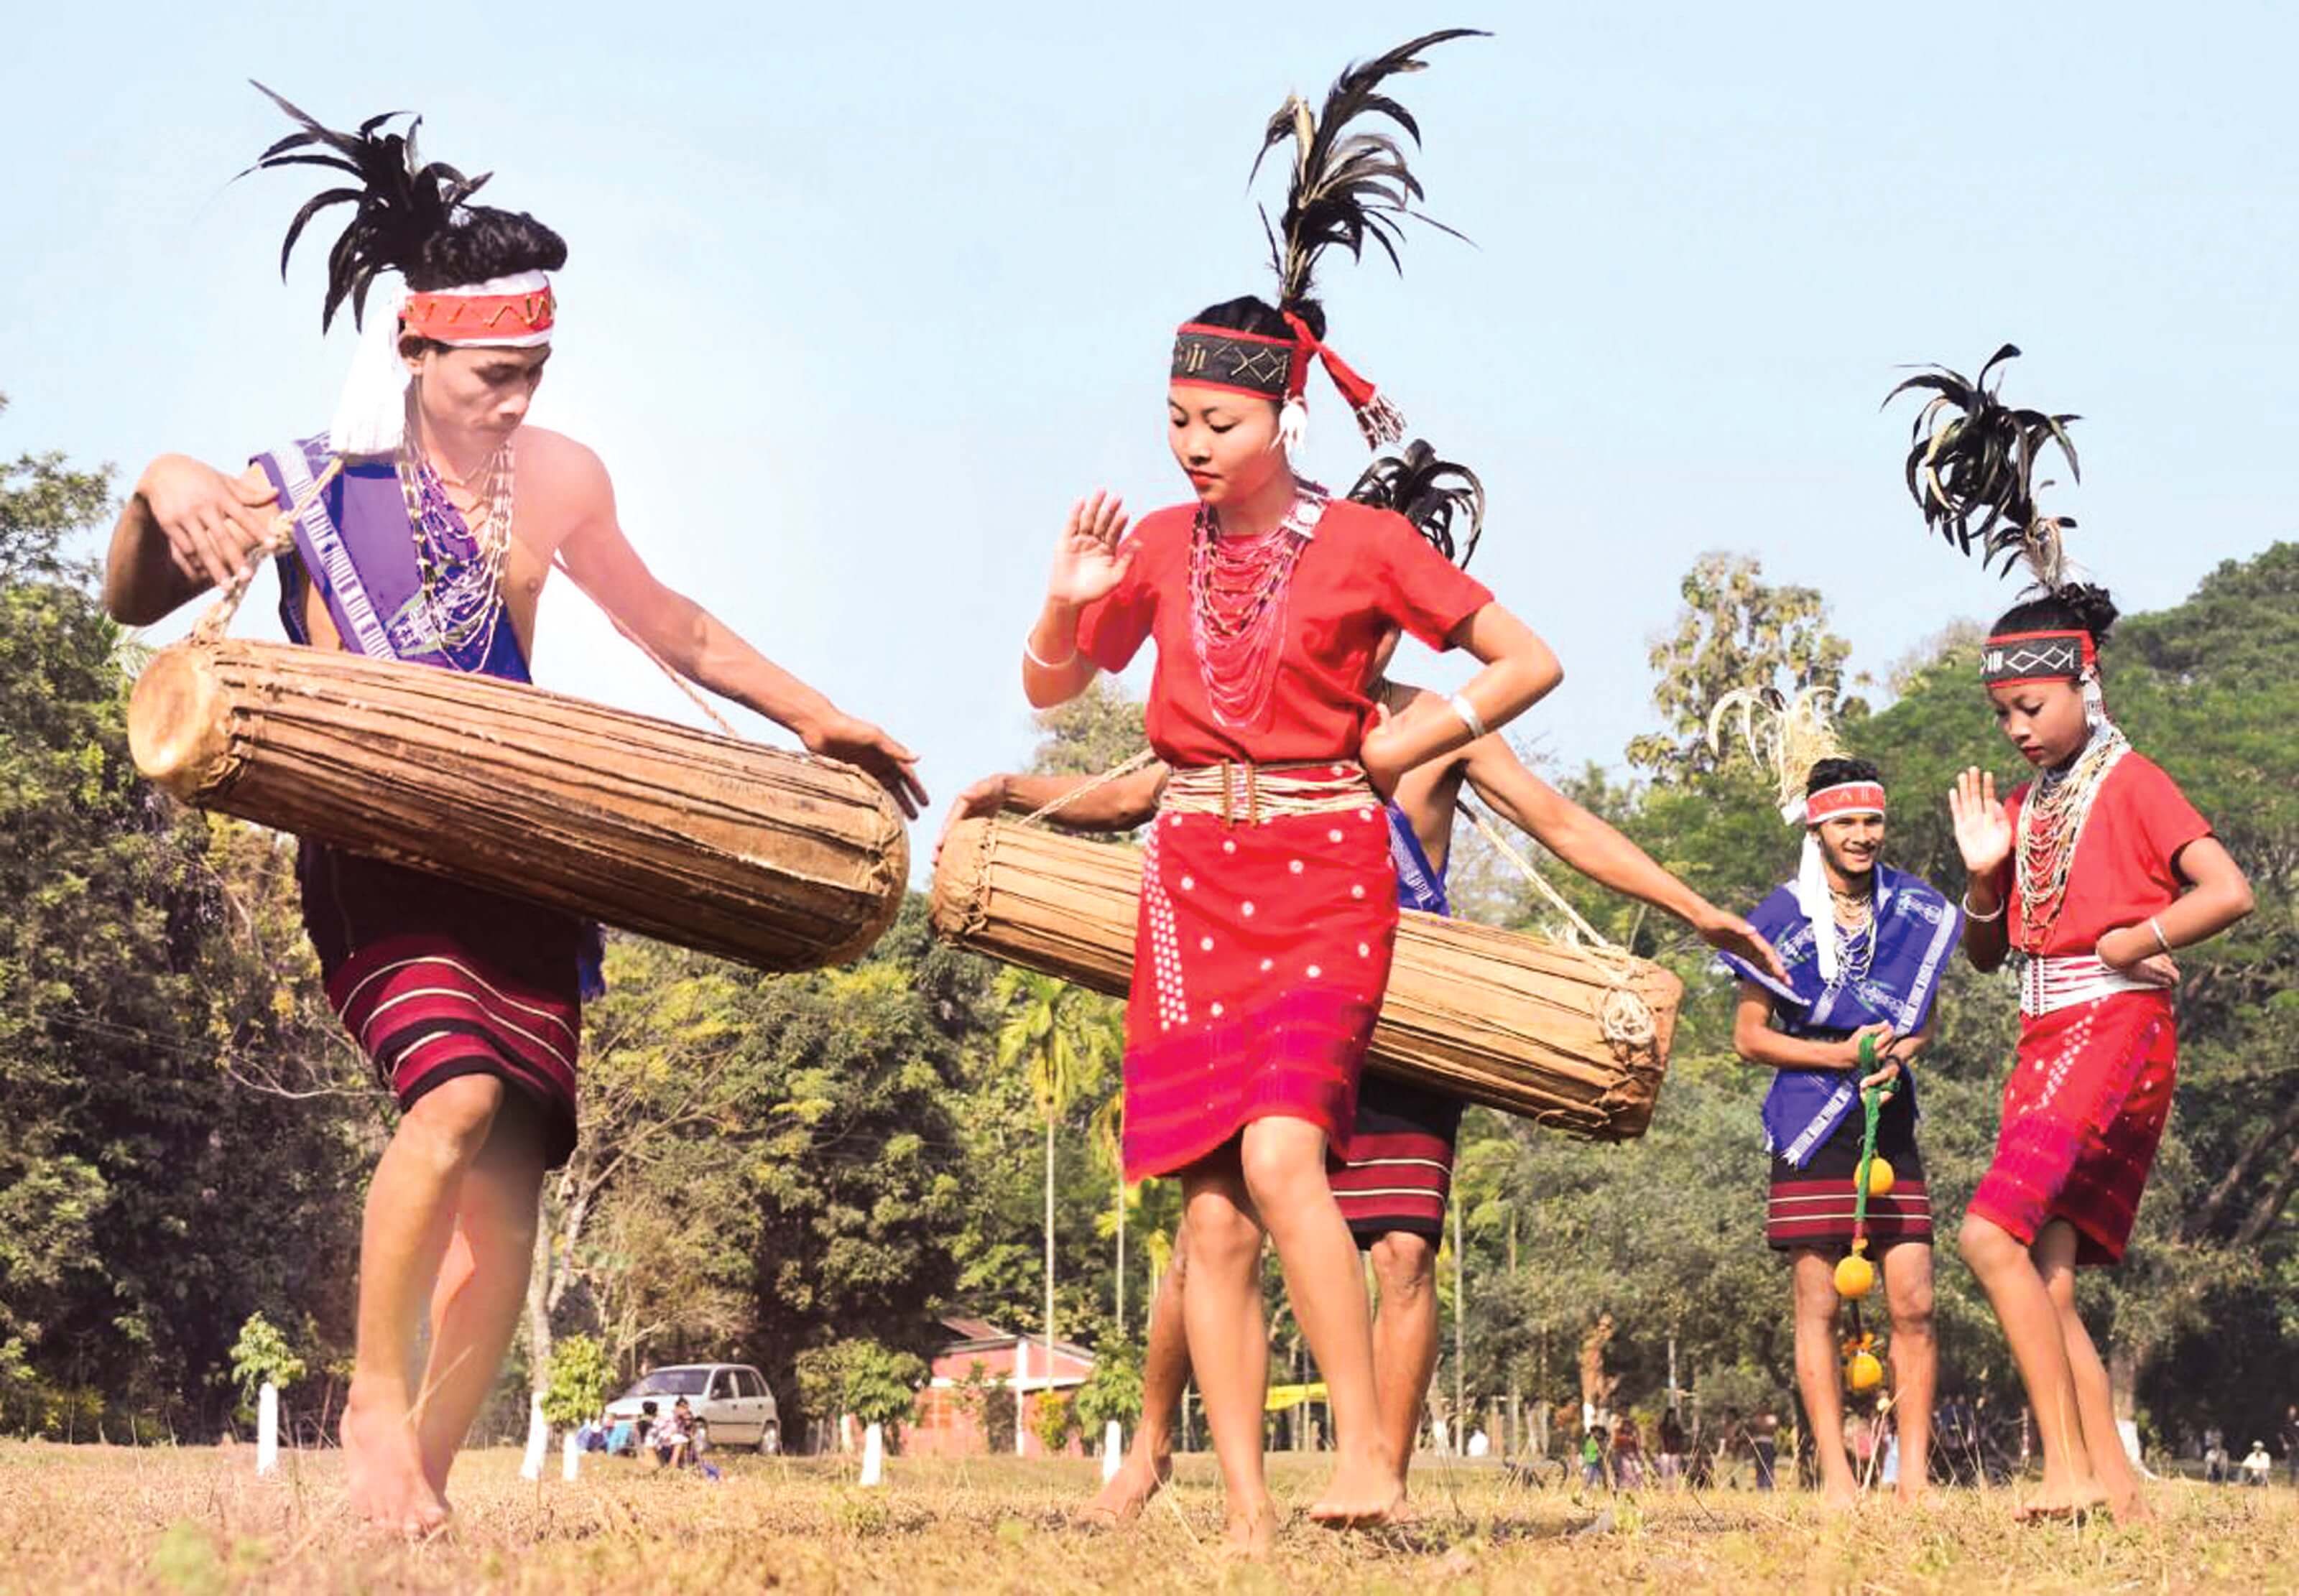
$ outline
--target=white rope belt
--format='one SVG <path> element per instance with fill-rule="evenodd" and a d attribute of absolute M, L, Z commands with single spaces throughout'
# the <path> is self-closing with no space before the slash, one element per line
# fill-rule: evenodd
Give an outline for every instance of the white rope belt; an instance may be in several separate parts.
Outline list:
<path fill-rule="evenodd" d="M 1362 767 L 1352 762 L 1317 765 L 1262 765 L 1225 762 L 1215 765 L 1177 770 L 1167 779 L 1160 813 L 1217 815 L 1227 824 L 1257 825 L 1288 817 L 1366 809 L 1379 804 Z"/>
<path fill-rule="evenodd" d="M 2152 985 L 2112 967 L 2092 955 L 2046 956 L 2031 955 L 2026 961 L 2021 973 L 2021 1013 L 2035 1018 L 2121 992 L 2155 990 Z"/>

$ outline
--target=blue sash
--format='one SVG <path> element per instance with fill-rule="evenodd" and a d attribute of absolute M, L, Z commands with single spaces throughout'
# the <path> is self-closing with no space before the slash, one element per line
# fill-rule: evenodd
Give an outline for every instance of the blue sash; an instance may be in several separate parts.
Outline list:
<path fill-rule="evenodd" d="M 1835 1040 L 1871 1023 L 1888 1022 L 1898 1037 L 1920 1030 L 1930 1014 L 1947 960 L 1960 936 L 1962 915 L 1955 905 L 1922 880 L 1881 864 L 1876 867 L 1874 918 L 1870 929 L 1843 946 L 1844 969 L 1833 986 L 1822 981 L 1813 932 L 1792 884 L 1776 889 L 1748 917 L 1753 927 L 1772 943 L 1788 971 L 1789 985 L 1728 953 L 1718 956 L 1733 976 L 1756 983 L 1772 996 L 1774 1017 L 1788 1036 Z M 1852 1071 L 1785 1069 L 1778 1071 L 1763 1108 L 1768 1148 L 1800 1169 L 1825 1142 L 1857 1099 L 1859 1075 Z M 1913 1070 L 1904 1075 L 1903 1085 L 1913 1104 Z M 1848 972 L 1863 960 L 1867 968 L 1855 980 Z"/>
<path fill-rule="evenodd" d="M 1398 875 L 1399 907 L 1441 915 L 1450 915 L 1444 873 L 1432 867 L 1409 820 L 1397 805 L 1390 803 L 1385 806 L 1390 828 L 1392 859 Z"/>

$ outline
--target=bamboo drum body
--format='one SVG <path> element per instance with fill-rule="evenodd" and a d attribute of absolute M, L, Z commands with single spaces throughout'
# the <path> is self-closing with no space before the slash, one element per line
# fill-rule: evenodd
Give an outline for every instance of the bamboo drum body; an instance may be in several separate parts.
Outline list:
<path fill-rule="evenodd" d="M 154 657 L 137 681 L 129 708 L 130 746 L 139 770 L 181 800 L 772 971 L 801 970 L 853 960 L 869 948 L 898 914 L 909 866 L 903 819 L 876 782 L 854 769 L 487 677 L 290 645 L 229 641 L 175 645 Z"/>
<path fill-rule="evenodd" d="M 1403 914 L 1391 979 L 1372 1046 L 1369 1067 L 1594 1140 L 1627 1140 L 1647 1128 L 1666 1063 L 1682 982 L 1646 960 L 1603 958 L 1584 949 L 1409 911 Z M 1114 996 L 1125 994 L 1133 966 L 1141 864 L 1138 849 L 1088 841 L 1006 821 L 972 819 L 954 826 L 942 848 L 934 882 L 933 917 L 936 932 L 957 944 Z M 1641 1040 L 1623 1041 L 1604 1016 L 1622 990 L 1639 1000 L 1653 1021 Z"/>

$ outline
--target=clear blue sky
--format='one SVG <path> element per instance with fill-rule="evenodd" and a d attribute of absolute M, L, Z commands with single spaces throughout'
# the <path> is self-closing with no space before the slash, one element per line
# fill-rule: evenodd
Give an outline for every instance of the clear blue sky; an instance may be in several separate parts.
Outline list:
<path fill-rule="evenodd" d="M 1478 23 L 1499 37 L 1446 46 L 1406 92 L 1424 124 L 1430 210 L 1477 241 L 1415 236 L 1402 281 L 1382 267 L 1328 271 L 1335 344 L 1399 400 L 1415 429 L 1484 474 L 1493 513 L 1475 569 L 1559 649 L 1569 679 L 1523 728 L 1558 757 L 1610 762 L 1648 718 L 1647 639 L 1672 617 L 1680 574 L 1706 549 L 1754 550 L 1771 577 L 1821 586 L 1863 669 L 1879 671 L 1953 618 L 1992 613 L 2011 593 L 1924 539 L 1896 475 L 1907 418 L 1876 410 L 1901 361 L 1971 363 L 2015 339 L 2015 396 L 2080 413 L 2086 482 L 2053 500 L 2083 523 L 2079 551 L 2132 608 L 2172 603 L 2217 563 L 2299 532 L 2297 24 L 2270 4 L 1446 7 L 1328 4 L 1202 9 L 1006 6 L 691 7 L 625 6 L 42 5 L 8 23 L 0 66 L 2 452 L 52 448 L 132 471 L 170 448 L 226 463 L 328 418 L 349 343 L 317 335 L 321 238 L 278 283 L 277 241 L 305 188 L 284 174 L 226 182 L 281 129 L 252 75 L 338 125 L 389 107 L 422 109 L 430 153 L 496 176 L 488 200 L 536 212 L 569 238 L 559 350 L 535 417 L 593 443 L 615 474 L 626 528 L 652 563 L 767 651 L 917 746 L 938 801 L 1031 746 L 1016 657 L 1067 505 L 1102 484 L 1145 509 L 1185 496 L 1164 445 L 1163 366 L 1173 324 L 1205 302 L 1266 286 L 1260 227 L 1243 189 L 1258 125 L 1283 95 L 1427 26 Z M 569 591 L 546 602 L 537 672 L 548 684 L 692 720 L 693 712 Z M 1365 458 L 1328 390 L 1317 390 L 1310 468 L 1340 487 Z M 1422 657 L 1402 668 L 1452 682 L 1466 673 Z"/>

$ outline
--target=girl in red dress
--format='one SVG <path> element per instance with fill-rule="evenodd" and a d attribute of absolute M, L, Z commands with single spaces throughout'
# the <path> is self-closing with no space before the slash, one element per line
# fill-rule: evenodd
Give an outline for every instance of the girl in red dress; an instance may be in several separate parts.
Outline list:
<path fill-rule="evenodd" d="M 1994 1159 L 1970 1203 L 1958 1242 L 2001 1320 L 2034 1411 L 2045 1456 L 2043 1493 L 2022 1517 L 2067 1517 L 2104 1501 L 2119 1520 L 2149 1516 L 2116 1426 L 2105 1365 L 2075 1308 L 2074 1269 L 2120 1262 L 2167 1118 L 2176 1072 L 2172 950 L 2210 939 L 2252 911 L 2246 878 L 2168 774 L 2135 749 L 2109 716 L 2097 658 L 2118 612 L 2104 590 L 2069 580 L 2059 539 L 2066 522 L 2038 511 L 2029 477 L 2046 447 L 2066 448 L 2065 418 L 2004 408 L 1987 383 L 1988 370 L 2018 351 L 2006 345 L 1971 384 L 1947 371 L 1918 381 L 1940 395 L 1920 420 L 1908 476 L 1929 518 L 1958 542 L 2026 561 L 2042 587 L 1996 623 L 1982 655 L 1982 676 L 1998 725 L 2038 775 L 1999 802 L 1993 775 L 1968 768 L 1949 797 L 1956 839 L 1967 868 L 1965 955 L 1982 972 L 2020 957 L 2021 1029 Z M 1927 422 L 1951 409 L 1963 412 L 1926 434 Z"/>
<path fill-rule="evenodd" d="M 1312 1517 L 1345 1525 L 1383 1521 L 1402 1497 L 1400 1466 L 1379 1436 L 1366 1299 L 1356 1247 L 1326 1180 L 1328 1152 L 1345 1154 L 1358 1074 L 1387 983 L 1398 909 L 1382 798 L 1401 773 L 1515 716 L 1562 675 L 1548 648 L 1397 515 L 1333 497 L 1293 473 L 1308 363 L 1321 360 L 1374 441 L 1397 436 L 1397 414 L 1327 348 L 1309 273 L 1326 243 L 1393 244 L 1415 183 L 1392 142 L 1369 146 L 1342 129 L 1360 112 L 1412 122 L 1375 87 L 1455 31 L 1425 37 L 1342 75 L 1319 117 L 1297 100 L 1282 111 L 1271 143 L 1299 140 L 1280 249 L 1277 303 L 1245 297 L 1209 308 L 1179 329 L 1168 390 L 1169 441 L 1197 500 L 1147 516 L 1128 538 L 1121 506 L 1102 493 L 1076 507 L 1059 542 L 1045 606 L 1025 644 L 1025 687 L 1034 706 L 1059 704 L 1156 642 L 1146 730 L 1173 773 L 1147 847 L 1125 1061 L 1125 1176 L 1180 1175 L 1192 1253 L 1184 1313 L 1188 1344 L 1224 1476 L 1232 1542 L 1258 1551 L 1274 1529 L 1259 1455 L 1267 1352 L 1257 1274 L 1265 1234 L 1275 1242 L 1294 1310 L 1330 1391 L 1340 1459 Z M 1463 693 L 1386 719 L 1367 693 L 1374 652 L 1398 628 L 1438 649 L 1463 647 L 1487 666 Z"/>

